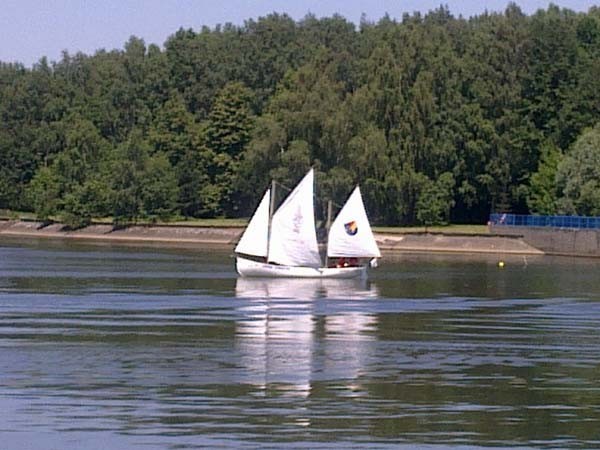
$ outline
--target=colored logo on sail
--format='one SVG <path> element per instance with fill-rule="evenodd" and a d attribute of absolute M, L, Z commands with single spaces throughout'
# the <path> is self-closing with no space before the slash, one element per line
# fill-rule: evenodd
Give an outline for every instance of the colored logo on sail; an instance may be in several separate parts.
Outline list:
<path fill-rule="evenodd" d="M 358 230 L 358 229 L 357 225 L 355 221 L 352 221 L 345 224 L 344 223 L 345 230 L 348 235 L 353 236 L 357 234 Z"/>

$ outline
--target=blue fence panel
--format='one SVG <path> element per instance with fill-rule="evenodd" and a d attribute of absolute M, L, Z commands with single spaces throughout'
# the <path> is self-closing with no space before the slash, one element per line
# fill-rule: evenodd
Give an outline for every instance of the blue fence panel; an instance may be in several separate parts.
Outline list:
<path fill-rule="evenodd" d="M 494 225 L 509 226 L 524 226 L 545 227 L 568 228 L 573 228 L 578 229 L 582 228 L 591 229 L 600 229 L 600 217 L 572 216 L 567 216 L 563 215 L 557 216 L 523 215 L 500 213 L 494 213 L 490 215 L 490 223 Z"/>

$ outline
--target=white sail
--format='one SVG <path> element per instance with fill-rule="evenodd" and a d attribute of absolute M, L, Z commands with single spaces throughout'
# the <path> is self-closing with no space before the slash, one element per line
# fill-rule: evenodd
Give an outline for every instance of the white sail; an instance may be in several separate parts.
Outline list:
<path fill-rule="evenodd" d="M 312 168 L 274 214 L 271 221 L 271 232 L 268 257 L 269 262 L 290 266 L 321 267 L 321 259 L 319 253 L 315 225 L 313 196 L 314 184 L 314 172 Z"/>
<path fill-rule="evenodd" d="M 269 219 L 270 197 L 270 190 L 267 190 L 236 247 L 234 252 L 250 255 L 266 257 L 268 253 L 268 233 Z"/>
<path fill-rule="evenodd" d="M 380 251 L 374 238 L 366 213 L 358 185 L 357 186 L 339 213 L 332 225 L 329 232 L 328 243 L 327 256 L 332 257 L 380 257 Z"/>

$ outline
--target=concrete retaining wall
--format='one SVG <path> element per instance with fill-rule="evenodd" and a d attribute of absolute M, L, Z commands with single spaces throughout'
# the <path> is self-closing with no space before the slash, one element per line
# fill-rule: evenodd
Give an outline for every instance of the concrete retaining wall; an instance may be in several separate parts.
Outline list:
<path fill-rule="evenodd" d="M 524 242 L 537 248 L 548 254 L 563 255 L 600 257 L 600 230 L 586 229 L 574 229 L 542 227 L 520 227 L 514 226 L 492 225 L 490 230 L 500 233 L 521 236 Z"/>
<path fill-rule="evenodd" d="M 476 253 L 521 254 L 532 255 L 541 255 L 542 251 L 524 242 L 520 236 L 514 235 L 471 234 L 418 233 L 384 234 L 375 233 L 375 237 L 381 250 L 388 250 L 422 252 L 443 252 Z"/>

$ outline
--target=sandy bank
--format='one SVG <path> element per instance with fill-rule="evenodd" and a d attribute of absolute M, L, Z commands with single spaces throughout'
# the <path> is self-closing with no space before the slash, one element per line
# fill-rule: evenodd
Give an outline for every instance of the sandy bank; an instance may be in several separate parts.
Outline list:
<path fill-rule="evenodd" d="M 92 225 L 82 229 L 66 232 L 62 224 L 52 224 L 45 227 L 41 222 L 29 221 L 0 221 L 0 236 L 47 238 L 87 239 L 112 241 L 211 244 L 233 246 L 243 231 L 243 227 L 207 227 L 185 226 L 132 226 L 121 229 L 115 229 L 110 225 Z M 428 252 L 493 253 L 524 254 L 543 254 L 543 252 L 527 244 L 518 236 L 488 235 L 460 235 L 436 233 L 375 233 L 376 240 L 382 251 Z"/>

